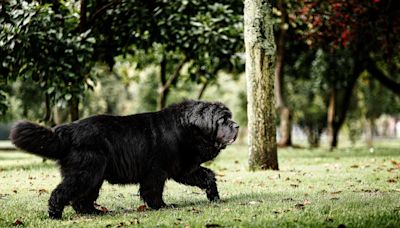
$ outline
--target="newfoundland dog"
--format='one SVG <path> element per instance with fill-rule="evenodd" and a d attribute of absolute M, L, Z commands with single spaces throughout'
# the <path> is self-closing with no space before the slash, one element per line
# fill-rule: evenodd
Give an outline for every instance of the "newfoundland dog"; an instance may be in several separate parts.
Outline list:
<path fill-rule="evenodd" d="M 61 219 L 64 207 L 70 204 L 77 213 L 86 214 L 97 214 L 102 212 L 94 207 L 94 202 L 98 197 L 104 179 L 113 184 L 127 184 L 136 183 L 140 185 L 139 193 L 141 197 L 150 208 L 157 209 L 166 206 L 162 197 L 164 185 L 167 179 L 172 179 L 177 182 L 184 184 L 198 187 L 204 190 L 209 200 L 214 201 L 219 199 L 215 176 L 212 170 L 200 166 L 205 162 L 214 159 L 219 153 L 221 149 L 234 142 L 238 133 L 238 124 L 231 120 L 232 115 L 229 109 L 221 103 L 214 103 L 189 100 L 170 106 L 160 111 L 124 116 L 98 115 L 67 124 L 57 126 L 51 129 L 26 121 L 19 122 L 13 127 L 10 137 L 13 143 L 22 150 L 57 161 L 60 167 L 62 177 L 62 181 L 50 195 L 48 212 L 50 218 Z"/>

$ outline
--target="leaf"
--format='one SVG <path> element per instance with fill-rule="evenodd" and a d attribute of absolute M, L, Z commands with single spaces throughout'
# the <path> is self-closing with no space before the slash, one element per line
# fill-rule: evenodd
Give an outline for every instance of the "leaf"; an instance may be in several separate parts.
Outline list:
<path fill-rule="evenodd" d="M 101 205 L 100 210 L 105 213 L 109 212 L 109 211 L 106 207 L 102 206 Z"/>
<path fill-rule="evenodd" d="M 187 211 L 190 212 L 195 213 L 199 213 L 202 211 L 196 208 L 192 207 L 192 208 Z"/>
<path fill-rule="evenodd" d="M 17 226 L 18 225 L 24 225 L 24 223 L 20 220 L 18 219 L 14 221 L 16 222 L 12 223 Z"/>
<path fill-rule="evenodd" d="M 72 97 L 72 95 L 68 93 L 69 94 L 65 94 L 64 97 L 68 102 Z"/>
<path fill-rule="evenodd" d="M 136 218 L 134 220 L 129 223 L 131 224 L 135 224 L 136 225 L 140 224 L 139 220 Z"/>
<path fill-rule="evenodd" d="M 355 165 L 350 166 L 350 168 L 359 168 L 359 165 L 353 164 Z"/>
<path fill-rule="evenodd" d="M 44 189 L 39 189 L 38 191 L 40 196 L 41 195 L 49 192 L 47 191 L 49 190 Z"/>
<path fill-rule="evenodd" d="M 311 203 L 311 201 L 307 200 L 305 200 L 304 203 L 304 205 L 310 205 Z"/>
<path fill-rule="evenodd" d="M 208 228 L 217 227 L 221 227 L 221 225 L 217 224 L 206 224 L 205 227 Z"/>
<path fill-rule="evenodd" d="M 147 206 L 143 204 L 144 205 L 140 205 L 137 209 L 138 212 L 145 212 L 147 210 Z"/>
<path fill-rule="evenodd" d="M 397 180 L 390 178 L 392 179 L 388 179 L 387 182 L 390 183 L 397 183 Z"/>

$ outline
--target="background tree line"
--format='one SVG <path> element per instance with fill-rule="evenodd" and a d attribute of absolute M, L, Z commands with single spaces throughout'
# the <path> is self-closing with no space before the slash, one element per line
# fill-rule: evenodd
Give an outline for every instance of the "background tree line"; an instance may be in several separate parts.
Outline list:
<path fill-rule="evenodd" d="M 165 1 L 161 0 L 143 1 L 106 0 L 56 1 L 10 1 L 2 1 L 0 13 L 0 110 L 3 123 L 20 116 L 40 120 L 50 125 L 72 120 L 98 112 L 126 114 L 138 111 L 150 111 L 158 109 L 183 97 L 227 100 L 231 105 L 242 126 L 246 125 L 246 95 L 243 77 L 244 66 L 243 21 L 243 1 Z M 312 1 L 279 0 L 275 2 L 273 9 L 277 55 L 275 67 L 275 91 L 277 110 L 279 117 L 280 146 L 292 146 L 292 125 L 299 125 L 307 135 L 310 146 L 318 146 L 323 131 L 328 132 L 330 148 L 337 147 L 339 133 L 345 123 L 353 135 L 382 114 L 398 115 L 400 107 L 398 95 L 400 90 L 399 65 L 400 14 L 398 4 L 390 0 Z"/>

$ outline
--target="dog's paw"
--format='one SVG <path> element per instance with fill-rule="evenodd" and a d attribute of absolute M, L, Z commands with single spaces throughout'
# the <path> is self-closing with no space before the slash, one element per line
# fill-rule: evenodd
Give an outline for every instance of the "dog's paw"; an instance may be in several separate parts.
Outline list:
<path fill-rule="evenodd" d="M 55 220 L 60 220 L 62 217 L 62 212 L 49 211 L 48 214 L 49 214 L 49 218 Z"/>
<path fill-rule="evenodd" d="M 220 202 L 220 198 L 219 195 L 207 195 L 208 200 L 211 202 Z"/>
<path fill-rule="evenodd" d="M 172 209 L 176 208 L 179 206 L 176 204 L 169 204 L 164 206 L 163 207 L 163 208 Z"/>

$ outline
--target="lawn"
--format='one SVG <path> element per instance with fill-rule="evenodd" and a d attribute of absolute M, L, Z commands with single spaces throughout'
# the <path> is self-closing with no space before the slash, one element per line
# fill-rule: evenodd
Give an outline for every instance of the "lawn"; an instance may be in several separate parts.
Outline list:
<path fill-rule="evenodd" d="M 205 194 L 196 188 L 180 185 L 172 181 L 167 182 L 164 193 L 164 200 L 168 203 L 178 204 L 176 208 L 170 208 L 157 211 L 143 210 L 142 202 L 137 194 L 138 185 L 127 185 L 123 186 L 104 184 L 97 203 L 110 212 L 103 216 L 83 216 L 75 214 L 71 207 L 65 208 L 62 221 L 54 221 L 47 218 L 47 202 L 50 192 L 58 183 L 60 178 L 55 164 L 48 161 L 44 163 L 38 157 L 18 152 L 0 152 L 0 227 L 10 227 L 18 225 L 29 227 L 120 227 L 129 226 L 152 227 L 323 227 L 400 227 L 400 148 L 400 142 L 380 144 L 373 152 L 363 147 L 341 148 L 333 152 L 322 149 L 285 149 L 279 150 L 280 171 L 269 171 L 251 172 L 247 171 L 247 150 L 245 145 L 235 145 L 223 151 L 215 161 L 206 165 L 217 173 L 218 185 L 222 200 L 217 203 L 209 203 L 206 199 Z"/>

